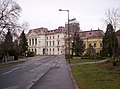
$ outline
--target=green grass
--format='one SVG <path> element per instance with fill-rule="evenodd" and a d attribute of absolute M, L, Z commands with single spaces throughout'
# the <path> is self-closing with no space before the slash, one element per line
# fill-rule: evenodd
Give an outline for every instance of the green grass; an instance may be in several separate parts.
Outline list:
<path fill-rule="evenodd" d="M 108 69 L 104 68 L 106 66 L 101 66 L 103 67 L 96 65 L 98 64 L 91 64 L 87 65 L 77 65 L 71 66 L 71 69 L 74 77 L 80 89 L 120 89 L 120 69 L 119 67 L 119 72 L 117 72 L 118 70 L 118 68 L 114 68 L 110 67 L 110 69 L 108 66 Z"/>
<path fill-rule="evenodd" d="M 100 60 L 96 59 L 82 59 L 79 57 L 73 57 L 75 58 L 71 59 L 70 60 L 71 63 L 75 63 L 86 62 L 95 62 Z M 68 62 L 69 62 L 68 58 L 67 61 Z"/>
<path fill-rule="evenodd" d="M 0 64 L 0 68 L 3 67 L 5 67 L 17 64 L 24 62 L 25 61 L 15 61 L 8 63 Z"/>

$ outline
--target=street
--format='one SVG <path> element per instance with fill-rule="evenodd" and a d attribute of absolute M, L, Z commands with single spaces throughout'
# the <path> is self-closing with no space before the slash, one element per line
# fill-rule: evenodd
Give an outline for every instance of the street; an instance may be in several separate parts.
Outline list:
<path fill-rule="evenodd" d="M 73 83 L 72 81 L 64 59 L 64 56 L 37 56 L 23 63 L 18 64 L 7 67 L 0 68 L 0 89 L 74 89 Z"/>

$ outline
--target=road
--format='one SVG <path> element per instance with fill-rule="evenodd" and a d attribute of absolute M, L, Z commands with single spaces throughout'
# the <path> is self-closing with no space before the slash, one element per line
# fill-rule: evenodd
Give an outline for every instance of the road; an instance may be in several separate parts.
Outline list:
<path fill-rule="evenodd" d="M 18 64 L 7 67 L 0 68 L 0 89 L 74 89 L 74 87 L 72 82 L 70 78 L 69 71 L 68 73 L 67 67 L 64 60 L 63 61 L 64 57 L 62 56 L 36 56 L 38 57 L 34 57 L 28 61 L 27 61 L 23 63 Z M 57 83 L 61 83 L 61 85 L 62 85 L 63 81 L 64 80 L 68 83 L 64 83 L 63 86 L 59 86 L 58 86 L 59 84 Z M 64 78 L 68 79 L 66 81 Z M 67 68 L 62 68 L 65 67 Z M 60 70 L 55 70 L 58 69 Z M 49 86 L 52 85 L 51 87 Z M 64 73 L 66 74 L 63 74 Z M 46 80 L 47 79 L 49 80 Z"/>

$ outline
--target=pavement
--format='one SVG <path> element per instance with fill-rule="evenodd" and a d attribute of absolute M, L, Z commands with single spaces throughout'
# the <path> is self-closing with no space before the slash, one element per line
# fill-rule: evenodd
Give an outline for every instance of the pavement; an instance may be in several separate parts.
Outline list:
<path fill-rule="evenodd" d="M 69 66 L 66 62 L 64 56 L 61 56 L 57 62 L 56 60 L 56 64 L 42 77 L 40 78 L 42 79 L 38 79 L 40 80 L 36 82 L 30 89 L 76 89 L 75 84 L 71 75 L 71 73 L 69 69 L 71 68 Z"/>
<path fill-rule="evenodd" d="M 104 59 L 106 60 L 102 60 L 94 62 L 82 62 L 78 63 L 80 62 L 76 63 L 71 63 L 70 66 L 74 65 L 78 65 L 91 64 L 102 63 L 109 60 L 110 59 Z"/>

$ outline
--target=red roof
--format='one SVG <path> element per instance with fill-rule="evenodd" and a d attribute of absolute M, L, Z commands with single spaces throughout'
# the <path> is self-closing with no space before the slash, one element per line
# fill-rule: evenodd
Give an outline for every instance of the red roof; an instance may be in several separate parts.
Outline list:
<path fill-rule="evenodd" d="M 104 32 L 101 30 L 89 30 L 91 31 L 86 31 L 80 32 L 81 37 L 86 37 L 90 38 L 95 37 L 103 37 L 104 36 Z"/>
<path fill-rule="evenodd" d="M 28 34 L 31 34 L 29 33 L 34 32 L 38 34 L 51 34 L 58 33 L 65 32 L 65 28 L 61 26 L 62 27 L 58 27 L 58 29 L 52 30 L 48 30 L 47 28 L 43 28 L 42 26 L 42 28 L 38 28 L 29 30 Z"/>
<path fill-rule="evenodd" d="M 116 32 L 116 36 L 120 36 L 120 30 L 119 30 L 117 31 Z"/>

